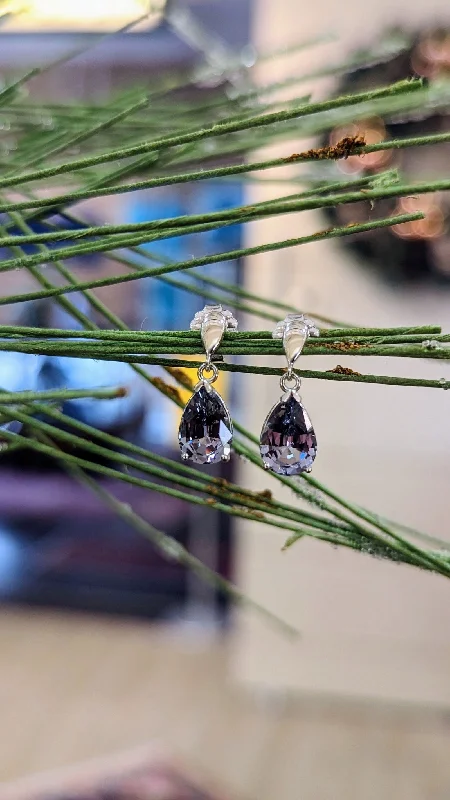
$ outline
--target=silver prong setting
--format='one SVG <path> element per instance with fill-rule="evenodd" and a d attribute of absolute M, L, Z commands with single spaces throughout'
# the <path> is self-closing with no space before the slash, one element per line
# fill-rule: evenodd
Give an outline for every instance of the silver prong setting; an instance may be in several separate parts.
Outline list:
<path fill-rule="evenodd" d="M 320 331 L 313 321 L 305 315 L 300 313 L 298 314 L 292 313 L 289 314 L 282 320 L 277 323 L 271 337 L 277 339 L 282 339 L 285 337 L 286 331 L 296 329 L 299 331 L 305 330 L 306 338 L 310 336 L 320 336 Z"/>
<path fill-rule="evenodd" d="M 273 339 L 282 339 L 289 370 L 291 370 L 293 366 L 301 354 L 307 340 L 311 336 L 317 336 L 321 333 L 314 323 L 303 314 L 288 314 L 284 319 L 278 322 L 272 334 Z"/>
<path fill-rule="evenodd" d="M 281 402 L 287 402 L 292 396 L 297 402 L 301 403 L 302 401 L 301 395 L 294 389 L 288 389 L 280 398 Z"/>
<path fill-rule="evenodd" d="M 223 308 L 221 304 L 215 305 L 205 305 L 201 311 L 196 312 L 193 319 L 190 324 L 190 329 L 201 331 L 203 324 L 209 320 L 221 317 L 225 320 L 225 329 L 228 330 L 237 329 L 238 323 L 232 312 L 227 309 Z"/>
<path fill-rule="evenodd" d="M 196 313 L 190 324 L 190 330 L 200 330 L 207 360 L 209 362 L 213 353 L 217 350 L 224 334 L 228 330 L 236 330 L 239 324 L 231 312 L 218 304 L 216 305 L 207 305 L 200 311 Z"/>

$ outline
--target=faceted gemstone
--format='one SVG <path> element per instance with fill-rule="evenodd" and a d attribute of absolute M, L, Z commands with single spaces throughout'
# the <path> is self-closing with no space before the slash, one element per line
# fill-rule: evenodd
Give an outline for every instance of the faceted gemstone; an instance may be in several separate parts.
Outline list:
<path fill-rule="evenodd" d="M 22 423 L 16 420 L 2 423 L 0 419 L 0 442 L 2 438 L 1 433 L 2 430 L 6 431 L 10 433 L 19 433 L 23 427 Z"/>
<path fill-rule="evenodd" d="M 196 463 L 203 464 L 215 463 L 221 460 L 228 460 L 230 455 L 232 434 L 232 425 L 229 413 L 224 404 L 219 394 L 207 384 L 201 384 L 199 388 L 196 390 L 184 409 L 179 429 L 178 437 L 183 459 L 190 459 Z"/>
<path fill-rule="evenodd" d="M 316 436 L 307 412 L 301 403 L 291 391 L 287 397 L 282 399 L 270 412 L 263 426 L 260 439 L 260 450 L 263 462 L 267 469 L 283 475 L 296 475 L 310 468 L 315 458 L 317 449 Z"/>

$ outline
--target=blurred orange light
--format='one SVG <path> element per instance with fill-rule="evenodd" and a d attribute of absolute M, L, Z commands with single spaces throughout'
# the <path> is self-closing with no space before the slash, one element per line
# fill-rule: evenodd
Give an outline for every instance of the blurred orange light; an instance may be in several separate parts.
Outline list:
<path fill-rule="evenodd" d="M 413 52 L 411 58 L 411 64 L 415 72 L 424 77 L 434 77 L 441 72 L 450 70 L 450 34 L 435 34 L 426 37 L 421 41 Z"/>
<path fill-rule="evenodd" d="M 379 118 L 372 118 L 372 119 L 337 128 L 330 134 L 330 142 L 333 146 L 341 139 L 345 137 L 359 136 L 363 136 L 368 144 L 374 144 L 382 141 L 386 139 L 386 130 L 383 121 Z M 378 170 L 388 164 L 392 157 L 392 151 L 387 150 L 370 153 L 366 153 L 360 156 L 350 156 L 348 159 L 339 161 L 338 166 L 340 170 L 346 173 L 355 174 L 361 173 L 365 170 Z"/>
<path fill-rule="evenodd" d="M 443 212 L 439 204 L 439 198 L 437 193 L 432 194 L 419 197 L 406 197 L 399 200 L 394 213 L 413 213 L 416 211 L 422 211 L 426 216 L 422 219 L 416 220 L 398 225 L 392 227 L 393 233 L 400 238 L 405 239 L 435 239 L 441 236 L 445 233 L 445 220 Z"/>

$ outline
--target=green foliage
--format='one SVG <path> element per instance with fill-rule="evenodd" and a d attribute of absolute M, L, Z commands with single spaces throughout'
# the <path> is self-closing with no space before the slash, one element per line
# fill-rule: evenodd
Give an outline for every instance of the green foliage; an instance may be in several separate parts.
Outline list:
<path fill-rule="evenodd" d="M 162 332 L 132 331 L 93 293 L 91 289 L 147 278 L 166 281 L 187 291 L 272 322 L 294 308 L 202 274 L 198 268 L 227 260 L 343 236 L 422 218 L 421 211 L 318 231 L 314 234 L 175 263 L 140 247 L 169 238 L 210 231 L 229 225 L 320 208 L 450 189 L 450 176 L 439 181 L 406 183 L 395 171 L 350 180 L 341 178 L 331 162 L 349 155 L 449 142 L 449 132 L 367 145 L 358 140 L 339 148 L 309 150 L 270 160 L 252 161 L 252 153 L 266 145 L 323 133 L 350 120 L 444 109 L 450 98 L 449 82 L 426 85 L 414 79 L 363 93 L 313 102 L 307 97 L 280 102 L 272 98 L 280 88 L 297 85 L 310 76 L 296 75 L 281 83 L 229 92 L 225 79 L 222 88 L 206 99 L 181 100 L 174 90 L 191 90 L 196 76 L 161 75 L 151 88 L 138 86 L 97 103 L 40 104 L 22 90 L 40 70 L 36 69 L 0 90 L 0 115 L 11 146 L 2 156 L 0 179 L 0 246 L 10 252 L 0 265 L 1 273 L 19 269 L 29 272 L 39 289 L 0 298 L 0 306 L 49 297 L 86 328 L 85 332 L 0 325 L 1 349 L 26 353 L 62 355 L 128 362 L 142 378 L 167 395 L 167 402 L 181 403 L 176 382 L 186 387 L 187 377 L 175 367 L 194 366 L 190 356 L 202 354 L 199 334 L 188 331 Z M 168 557 L 179 561 L 240 602 L 250 602 L 232 585 L 213 573 L 167 535 L 152 528 L 93 479 L 92 474 L 104 475 L 235 516 L 278 527 L 287 537 L 286 548 L 307 537 L 450 576 L 449 545 L 391 522 L 344 499 L 309 475 L 297 480 L 271 475 L 272 485 L 285 484 L 294 492 L 291 503 L 281 503 L 269 492 L 255 493 L 96 430 L 63 414 L 54 403 L 73 396 L 116 397 L 119 390 L 5 393 L 0 396 L 1 421 L 16 419 L 24 423 L 27 436 L 2 432 L 7 448 L 26 447 L 53 457 L 156 545 Z M 271 180 L 285 163 L 304 164 L 308 170 L 287 181 L 293 192 L 273 200 L 221 211 L 132 224 L 91 226 L 73 212 L 79 201 L 211 179 Z M 442 334 L 439 326 L 385 329 L 355 328 L 308 311 L 322 326 L 320 338 L 309 342 L 304 351 L 318 359 L 323 355 L 449 359 L 450 334 Z M 332 371 L 299 370 L 301 377 L 416 387 L 449 388 L 449 381 L 364 374 L 338 366 Z M 282 355 L 280 344 L 266 330 L 228 333 L 219 353 L 249 357 Z M 122 268 L 118 275 L 80 281 L 66 264 L 67 258 L 105 252 Z M 236 424 L 235 453 L 262 469 L 255 438 Z M 81 291 L 108 328 L 100 328 L 72 304 L 70 294 Z M 218 364 L 221 370 L 280 375 L 281 369 L 249 363 Z M 382 44 L 379 53 L 363 53 L 350 62 L 353 67 L 387 56 Z M 143 365 L 162 365 L 167 371 L 169 383 L 153 376 Z M 54 212 L 64 212 L 63 220 L 84 224 L 78 231 L 55 222 Z M 31 226 L 35 220 L 48 221 L 47 229 L 38 235 Z M 328 68 L 329 75 L 347 70 L 348 62 Z M 26 254 L 24 246 L 37 245 L 37 253 Z M 53 272 L 42 269 L 52 262 Z"/>

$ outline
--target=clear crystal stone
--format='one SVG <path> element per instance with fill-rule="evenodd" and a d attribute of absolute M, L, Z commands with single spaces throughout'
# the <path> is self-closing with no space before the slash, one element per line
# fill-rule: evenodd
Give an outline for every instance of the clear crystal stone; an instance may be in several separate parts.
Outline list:
<path fill-rule="evenodd" d="M 232 425 L 229 413 L 220 395 L 206 383 L 202 383 L 196 390 L 184 409 L 180 424 L 178 436 L 182 458 L 191 460 L 199 464 L 209 464 L 228 459 L 231 451 Z"/>
<path fill-rule="evenodd" d="M 296 475 L 311 468 L 317 452 L 317 445 L 315 433 L 311 421 L 305 408 L 293 392 L 289 392 L 287 396 L 282 398 L 273 408 L 266 419 L 262 429 L 260 440 L 260 450 L 263 462 L 267 469 L 282 475 Z"/>

